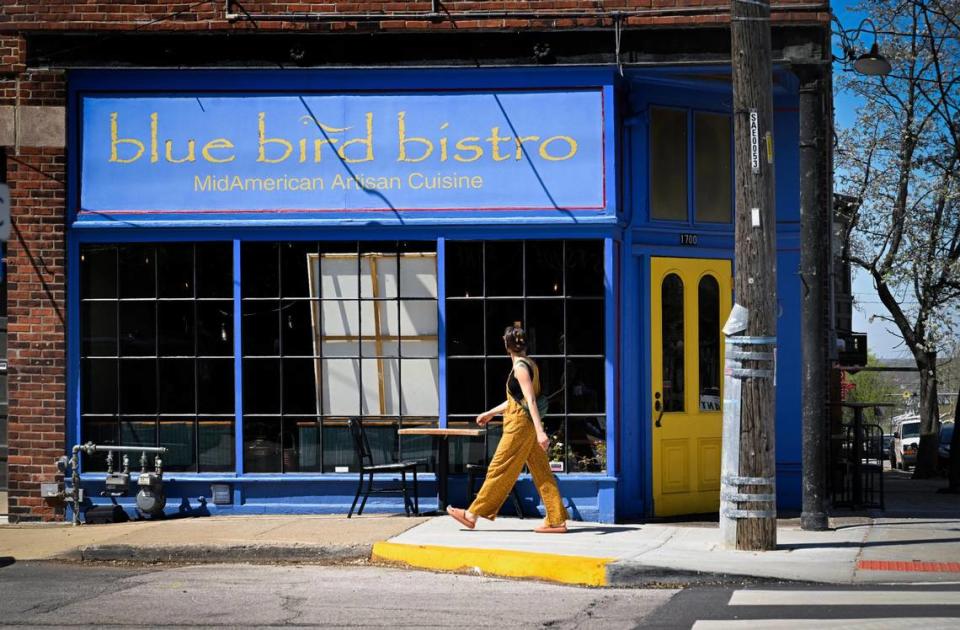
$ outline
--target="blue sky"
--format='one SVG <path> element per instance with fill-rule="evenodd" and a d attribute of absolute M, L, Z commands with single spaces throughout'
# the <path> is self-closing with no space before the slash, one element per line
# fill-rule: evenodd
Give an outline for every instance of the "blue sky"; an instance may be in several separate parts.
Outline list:
<path fill-rule="evenodd" d="M 853 327 L 855 331 L 868 333 L 868 348 L 873 354 L 883 358 L 903 358 L 909 355 L 906 347 L 899 338 L 889 331 L 894 328 L 893 324 L 877 319 L 869 321 L 872 315 L 879 314 L 886 315 L 887 311 L 881 303 L 870 278 L 864 274 L 855 272 L 853 286 L 855 302 L 853 317 Z M 856 98 L 844 93 L 835 93 L 835 123 L 838 128 L 849 127 L 855 123 L 857 110 L 860 104 Z M 846 29 L 856 28 L 865 15 L 848 9 L 855 3 L 841 1 L 832 3 L 834 12 Z M 872 34 L 863 34 L 857 48 L 863 49 L 869 47 L 873 41 Z M 835 76 L 843 72 L 843 66 L 835 63 L 834 70 Z"/>

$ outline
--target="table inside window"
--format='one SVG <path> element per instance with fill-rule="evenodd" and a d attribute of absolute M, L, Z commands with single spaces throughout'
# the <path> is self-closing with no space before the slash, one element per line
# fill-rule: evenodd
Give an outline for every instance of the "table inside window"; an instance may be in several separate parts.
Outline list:
<path fill-rule="evenodd" d="M 484 436 L 486 429 L 478 428 L 474 429 L 468 428 L 461 429 L 447 428 L 424 428 L 404 428 L 398 430 L 398 435 L 424 435 L 433 437 L 433 440 L 437 454 L 438 512 L 444 512 L 447 506 L 448 490 L 447 486 L 449 474 L 449 439 L 461 437 L 466 438 Z"/>

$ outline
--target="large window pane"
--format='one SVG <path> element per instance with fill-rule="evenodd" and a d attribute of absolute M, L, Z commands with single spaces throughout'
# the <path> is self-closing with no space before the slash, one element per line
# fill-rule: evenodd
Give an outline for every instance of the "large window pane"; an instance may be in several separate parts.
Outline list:
<path fill-rule="evenodd" d="M 83 248 L 80 259 L 81 281 L 81 290 L 84 298 L 90 299 L 117 298 L 117 249 L 113 246 L 90 245 Z"/>
<path fill-rule="evenodd" d="M 169 450 L 163 457 L 164 468 L 173 471 L 179 471 L 196 470 L 195 445 L 196 428 L 194 419 L 190 417 L 176 419 L 162 418 L 159 423 L 159 430 L 160 446 L 165 447 Z"/>
<path fill-rule="evenodd" d="M 448 301 L 446 307 L 446 325 L 447 341 L 446 350 L 448 355 L 482 355 L 484 351 L 484 303 L 480 301 L 472 301 L 459 300 L 455 301 Z"/>
<path fill-rule="evenodd" d="M 526 246 L 526 294 L 530 296 L 559 296 L 564 294 L 564 284 L 563 280 L 564 260 L 563 243 L 559 241 L 527 241 Z"/>
<path fill-rule="evenodd" d="M 280 371 L 281 363 L 279 359 L 243 359 L 243 398 L 244 412 L 254 414 L 277 414 L 281 413 Z"/>
<path fill-rule="evenodd" d="M 81 307 L 82 336 L 81 345 L 81 353 L 86 356 L 116 356 L 118 347 L 117 340 L 117 302 L 112 301 L 104 302 L 84 302 Z"/>
<path fill-rule="evenodd" d="M 528 335 L 529 352 L 534 355 L 555 355 L 564 353 L 564 302 L 560 300 L 531 300 L 526 304 L 527 316 L 526 328 Z"/>
<path fill-rule="evenodd" d="M 278 297 L 280 292 L 279 281 L 279 245 L 275 243 L 248 242 L 241 245 L 242 286 L 241 297 Z"/>
<path fill-rule="evenodd" d="M 448 412 L 452 414 L 478 414 L 486 410 L 484 391 L 484 359 L 449 359 L 447 363 L 447 398 Z"/>
<path fill-rule="evenodd" d="M 192 414 L 196 412 L 195 405 L 195 361 L 191 359 L 160 359 L 159 364 L 159 413 Z"/>
<path fill-rule="evenodd" d="M 208 298 L 231 298 L 233 294 L 233 245 L 229 242 L 224 243 L 200 243 L 196 245 L 196 272 L 197 296 Z"/>
<path fill-rule="evenodd" d="M 229 414 L 234 412 L 235 404 L 234 377 L 234 363 L 232 359 L 202 359 L 197 361 L 197 370 L 198 412 L 202 414 Z"/>
<path fill-rule="evenodd" d="M 243 338 L 243 356 L 280 356 L 280 302 L 272 300 L 257 300 L 255 301 L 244 301 L 242 306 L 243 320 L 242 324 Z"/>
<path fill-rule="evenodd" d="M 233 356 L 233 321 L 234 311 L 233 302 L 217 300 L 218 301 L 201 301 L 197 303 L 197 351 L 199 356 Z"/>
<path fill-rule="evenodd" d="M 135 301 L 131 302 L 121 301 L 119 305 L 119 327 L 120 355 L 125 356 L 153 356 L 157 355 L 156 334 L 156 303 L 152 301 Z"/>
<path fill-rule="evenodd" d="M 165 356 L 193 356 L 195 352 L 195 334 L 194 317 L 195 301 L 176 301 L 168 302 L 162 301 L 157 304 L 158 334 L 158 354 Z M 148 308 L 152 309 L 153 305 L 148 303 Z"/>
<path fill-rule="evenodd" d="M 197 438 L 199 454 L 199 466 L 201 472 L 220 471 L 232 471 L 235 466 L 233 455 L 234 451 L 234 418 L 220 418 L 218 419 L 201 419 L 198 423 L 198 429 Z"/>
<path fill-rule="evenodd" d="M 684 402 L 684 308 L 683 281 L 675 274 L 669 274 L 662 282 L 661 292 L 662 348 L 662 394 L 664 402 L 664 410 L 668 412 L 683 411 L 685 407 Z"/>
<path fill-rule="evenodd" d="M 567 400 L 570 413 L 603 413 L 605 404 L 604 388 L 605 376 L 603 359 L 568 359 L 566 379 L 567 385 Z"/>
<path fill-rule="evenodd" d="M 166 244 L 157 246 L 156 251 L 158 261 L 158 271 L 157 278 L 160 298 L 187 298 L 194 297 L 194 246 L 190 244 Z"/>
<path fill-rule="evenodd" d="M 602 241 L 594 240 L 590 241 L 567 241 L 565 245 L 565 272 L 566 294 L 570 296 L 602 296 L 604 292 L 604 250 Z"/>
<path fill-rule="evenodd" d="M 316 253 L 317 249 L 316 243 L 310 243 L 288 242 L 281 245 L 281 275 L 280 282 L 282 289 L 282 296 L 287 297 L 305 297 L 310 295 L 309 278 L 310 255 Z"/>
<path fill-rule="evenodd" d="M 598 355 L 603 354 L 605 341 L 604 305 L 601 300 L 568 300 L 567 305 L 567 322 L 566 337 L 568 345 L 568 354 L 591 354 Z"/>
<path fill-rule="evenodd" d="M 120 385 L 119 408 L 121 414 L 157 414 L 157 364 L 155 359 L 129 359 L 120 361 L 119 381 Z"/>
<path fill-rule="evenodd" d="M 486 296 L 523 296 L 523 241 L 486 242 L 485 268 Z"/>
<path fill-rule="evenodd" d="M 95 414 L 114 414 L 117 410 L 117 361 L 113 359 L 83 359 L 81 363 L 81 412 Z"/>
<path fill-rule="evenodd" d="M 253 418 L 245 417 L 243 425 L 244 447 L 244 464 L 245 472 L 254 473 L 281 472 L 281 421 L 277 418 Z"/>
<path fill-rule="evenodd" d="M 720 368 L 720 313 L 719 284 L 713 276 L 708 275 L 701 278 L 698 288 L 699 336 L 699 407 L 701 411 L 721 411 L 720 384 L 721 375 Z"/>
<path fill-rule="evenodd" d="M 484 244 L 479 242 L 464 242 L 448 241 L 446 245 L 446 265 L 445 272 L 447 297 L 479 297 L 483 295 L 483 252 Z"/>
<path fill-rule="evenodd" d="M 120 299 L 151 298 L 156 297 L 155 256 L 155 248 L 151 245 L 127 245 L 119 248 L 119 295 Z"/>
<path fill-rule="evenodd" d="M 730 223 L 732 214 L 731 133 L 731 120 L 727 115 L 704 113 L 695 113 L 695 155 L 695 221 L 700 222 L 711 222 Z"/>
<path fill-rule="evenodd" d="M 653 107 L 650 111 L 650 210 L 652 219 L 685 221 L 688 217 L 687 200 L 687 111 Z"/>

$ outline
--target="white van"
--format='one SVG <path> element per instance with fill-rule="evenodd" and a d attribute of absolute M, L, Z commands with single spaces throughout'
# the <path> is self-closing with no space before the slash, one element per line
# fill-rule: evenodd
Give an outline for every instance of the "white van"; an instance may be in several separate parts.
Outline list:
<path fill-rule="evenodd" d="M 909 466 L 915 466 L 920 438 L 920 416 L 911 416 L 904 419 L 894 426 L 893 442 L 890 452 L 891 467 L 895 469 L 905 469 Z"/>

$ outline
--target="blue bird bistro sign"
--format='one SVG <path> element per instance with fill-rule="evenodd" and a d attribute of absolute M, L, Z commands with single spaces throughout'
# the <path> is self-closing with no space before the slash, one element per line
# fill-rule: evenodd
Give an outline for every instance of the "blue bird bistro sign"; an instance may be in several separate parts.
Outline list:
<path fill-rule="evenodd" d="M 131 95 L 93 94 L 82 96 L 82 145 L 80 213 L 113 214 L 147 213 L 152 214 L 423 211 L 601 211 L 605 210 L 604 105 L 602 89 L 567 89 L 552 91 L 425 92 L 316 95 L 209 94 Z"/>

